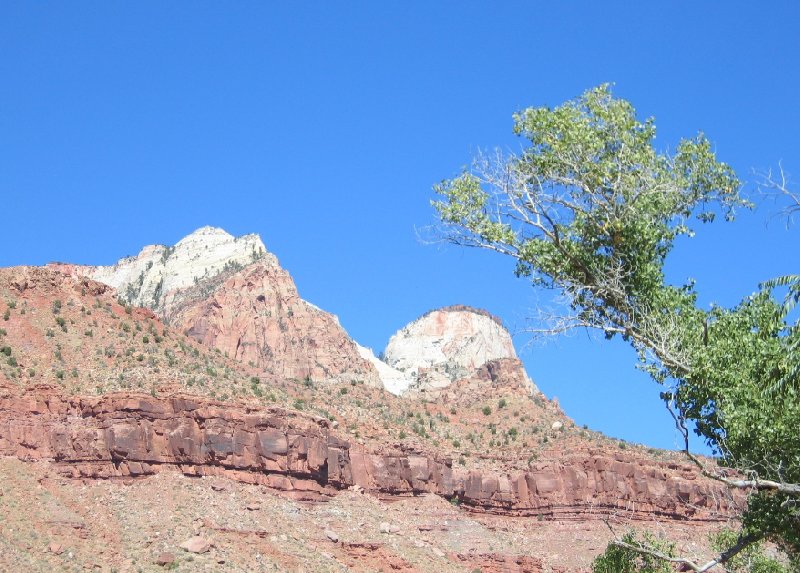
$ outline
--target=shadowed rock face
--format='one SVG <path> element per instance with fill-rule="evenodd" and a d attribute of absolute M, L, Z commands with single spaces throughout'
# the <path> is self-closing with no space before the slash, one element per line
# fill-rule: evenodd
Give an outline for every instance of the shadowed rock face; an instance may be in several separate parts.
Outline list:
<path fill-rule="evenodd" d="M 541 462 L 524 471 L 498 473 L 454 468 L 450 460 L 426 454 L 395 451 L 369 451 L 336 435 L 326 420 L 276 408 L 260 409 L 225 405 L 187 396 L 175 396 L 161 399 L 139 394 L 109 394 L 102 397 L 68 397 L 41 389 L 22 395 L 8 391 L 0 400 L 0 455 L 10 455 L 29 460 L 52 460 L 63 474 L 74 477 L 107 478 L 150 475 L 164 468 L 175 468 L 187 475 L 224 475 L 244 482 L 263 484 L 301 498 L 335 495 L 338 490 L 355 485 L 377 495 L 405 495 L 425 493 L 458 498 L 465 508 L 510 515 L 540 515 L 567 518 L 590 518 L 621 511 L 634 518 L 648 518 L 713 520 L 728 512 L 725 493 L 719 485 L 699 478 L 691 467 L 661 463 L 619 454 L 612 457 L 590 452 L 556 462 Z"/>

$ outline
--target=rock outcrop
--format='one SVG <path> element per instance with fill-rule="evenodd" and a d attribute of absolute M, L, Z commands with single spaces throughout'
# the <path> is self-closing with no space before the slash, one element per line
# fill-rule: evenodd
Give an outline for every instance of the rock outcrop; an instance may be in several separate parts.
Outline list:
<path fill-rule="evenodd" d="M 397 450 L 369 451 L 338 436 L 327 420 L 277 408 L 259 409 L 222 404 L 180 394 L 161 399 L 142 394 L 110 394 L 100 397 L 69 397 L 42 388 L 20 395 L 9 388 L 0 400 L 0 455 L 10 455 L 26 460 L 51 460 L 65 476 L 103 478 L 146 476 L 170 467 L 189 475 L 224 475 L 245 482 L 263 484 L 304 499 L 335 495 L 340 489 L 357 486 L 375 494 L 394 496 L 430 493 L 459 500 L 463 507 L 500 514 L 590 518 L 624 510 L 629 518 L 645 518 L 713 520 L 724 516 L 729 503 L 721 485 L 701 478 L 691 466 L 663 463 L 619 453 L 612 455 L 591 451 L 558 460 L 533 464 L 525 471 L 494 473 L 453 467 L 451 460 L 430 454 Z"/>
<path fill-rule="evenodd" d="M 398 389 L 397 394 L 435 393 L 449 386 L 457 380 L 474 376 L 483 365 L 495 359 L 517 358 L 510 335 L 499 320 L 488 312 L 464 306 L 453 306 L 431 311 L 404 327 L 391 337 L 385 351 L 385 363 L 394 370 L 383 377 L 392 376 L 392 386 Z M 534 388 L 533 383 L 529 381 L 531 392 Z"/>
<path fill-rule="evenodd" d="M 258 235 L 253 234 L 235 238 L 221 229 L 204 226 L 172 246 L 148 245 L 136 256 L 123 259 L 111 266 L 52 265 L 63 272 L 85 276 L 113 287 L 127 303 L 152 309 L 168 325 L 178 329 L 205 345 L 247 363 L 252 363 L 279 377 L 318 381 L 361 382 L 374 386 L 381 385 L 379 375 L 371 362 L 362 358 L 356 346 L 334 316 L 301 299 L 293 280 L 274 255 L 268 252 Z"/>
<path fill-rule="evenodd" d="M 291 275 L 270 259 L 257 261 L 221 280 L 205 293 L 190 289 L 170 293 L 171 301 L 164 311 L 165 320 L 198 341 L 246 363 L 253 363 L 278 377 L 326 381 L 361 382 L 380 387 L 380 378 L 371 363 L 362 358 L 356 345 L 340 325 L 335 317 L 300 298 Z"/>
<path fill-rule="evenodd" d="M 225 271 L 240 269 L 262 258 L 277 267 L 277 259 L 267 251 L 259 236 L 252 234 L 236 238 L 221 229 L 207 226 L 199 229 L 182 239 L 175 246 L 151 245 L 144 247 L 138 255 L 125 258 L 110 266 L 80 266 L 81 273 L 95 280 L 114 287 L 122 298 L 132 305 L 150 308 L 162 315 L 170 299 L 167 294 L 194 286 L 203 281 L 214 277 Z"/>

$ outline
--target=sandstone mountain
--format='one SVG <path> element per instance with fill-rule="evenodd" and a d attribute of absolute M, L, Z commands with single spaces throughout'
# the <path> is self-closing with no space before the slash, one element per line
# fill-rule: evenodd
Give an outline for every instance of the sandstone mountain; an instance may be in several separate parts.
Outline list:
<path fill-rule="evenodd" d="M 382 387 L 397 395 L 434 395 L 458 379 L 472 376 L 488 361 L 499 358 L 516 358 L 511 338 L 498 319 L 483 311 L 463 306 L 453 306 L 429 312 L 397 332 L 388 342 L 384 361 L 377 359 L 371 351 L 356 344 L 341 327 L 335 317 L 302 299 L 289 273 L 279 265 L 277 257 L 267 251 L 259 235 L 251 234 L 236 238 L 219 228 L 203 227 L 182 239 L 173 247 L 158 245 L 147 246 L 136 256 L 124 258 L 110 266 L 55 265 L 61 270 L 88 277 L 115 288 L 121 299 L 131 305 L 150 308 L 164 321 L 208 347 L 221 350 L 226 356 L 255 365 L 272 375 L 302 380 L 347 382 L 354 381 Z"/>
<path fill-rule="evenodd" d="M 485 311 L 461 305 L 456 305 L 431 311 L 402 328 L 392 336 L 384 352 L 384 364 L 377 362 L 368 350 L 362 348 L 362 354 L 376 365 L 386 388 L 398 395 L 420 395 L 435 396 L 456 381 L 465 378 L 475 378 L 480 368 L 492 361 L 500 359 L 511 359 L 517 364 L 521 374 L 527 382 L 529 392 L 537 391 L 533 383 L 527 377 L 521 364 L 518 360 L 510 335 L 499 319 Z"/>
<path fill-rule="evenodd" d="M 115 281 L 109 268 L 53 265 L 52 268 L 0 269 L 0 570 L 371 571 L 585 573 L 610 536 L 605 520 L 622 530 L 633 520 L 669 531 L 683 553 L 697 554 L 707 533 L 729 517 L 738 501 L 676 454 L 624 443 L 577 425 L 533 386 L 501 325 L 483 311 L 454 306 L 429 313 L 394 335 L 386 359 L 397 369 L 353 344 L 333 317 L 300 299 L 291 277 L 265 252 L 249 261 L 242 253 L 257 246 L 254 237 L 237 240 L 209 228 L 197 234 L 211 236 L 215 262 L 205 274 L 205 240 L 180 241 L 188 264 L 181 280 L 165 275 L 171 255 L 158 265 L 126 260 L 140 295 L 151 301 L 152 310 L 127 304 L 117 289 L 84 275 Z M 143 295 L 144 285 L 170 284 L 159 296 Z M 169 252 L 153 246 L 147 252 Z M 125 292 L 129 282 L 116 283 Z"/>
<path fill-rule="evenodd" d="M 229 270 L 237 270 L 263 258 L 270 266 L 278 266 L 277 258 L 268 253 L 260 237 L 254 234 L 235 238 L 221 229 L 207 226 L 199 229 L 182 239 L 175 246 L 153 245 L 144 247 L 138 255 L 122 259 L 112 266 L 81 267 L 81 274 L 115 288 L 121 297 L 131 305 L 150 308 L 162 315 L 173 302 L 175 294 Z"/>
<path fill-rule="evenodd" d="M 302 299 L 290 275 L 279 265 L 277 257 L 267 251 L 259 236 L 253 234 L 235 238 L 221 229 L 203 226 L 171 247 L 153 245 L 144 247 L 138 256 L 125 258 L 111 266 L 81 266 L 57 265 L 59 269 L 86 276 L 116 288 L 121 299 L 132 305 L 150 308 L 165 322 L 204 344 L 238 360 L 252 363 L 276 376 L 331 382 L 361 381 L 371 385 L 380 385 L 380 379 L 374 365 L 362 358 L 355 344 L 340 325 L 337 318 Z"/>

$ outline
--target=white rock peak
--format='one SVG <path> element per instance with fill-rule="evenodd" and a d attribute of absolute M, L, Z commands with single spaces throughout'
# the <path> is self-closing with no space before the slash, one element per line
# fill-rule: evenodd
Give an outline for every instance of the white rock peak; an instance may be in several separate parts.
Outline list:
<path fill-rule="evenodd" d="M 455 306 L 431 311 L 398 331 L 390 340 L 385 351 L 385 362 L 392 369 L 390 382 L 384 379 L 384 385 L 394 393 L 402 394 L 411 389 L 436 390 L 450 385 L 453 381 L 472 374 L 488 361 L 501 358 L 517 358 L 510 335 L 497 318 L 484 311 L 462 306 Z"/>
<path fill-rule="evenodd" d="M 257 234 L 249 234 L 236 238 L 220 228 L 204 226 L 179 241 L 175 246 L 153 245 L 144 247 L 138 255 L 126 258 L 111 266 L 89 267 L 87 274 L 91 278 L 115 287 L 122 298 L 131 304 L 158 309 L 164 293 L 192 286 L 202 279 L 215 276 L 226 270 L 238 269 L 263 257 L 275 257 L 267 252 L 263 242 Z"/>

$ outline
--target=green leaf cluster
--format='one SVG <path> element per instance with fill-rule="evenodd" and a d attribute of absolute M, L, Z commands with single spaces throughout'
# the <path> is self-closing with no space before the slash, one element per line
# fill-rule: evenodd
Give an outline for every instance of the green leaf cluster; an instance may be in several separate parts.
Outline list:
<path fill-rule="evenodd" d="M 763 542 L 758 542 L 750 545 L 741 552 L 725 563 L 725 570 L 729 573 L 798 573 L 800 569 L 800 561 L 795 560 L 784 563 L 766 555 Z M 710 536 L 712 547 L 721 552 L 737 543 L 739 534 L 729 529 L 724 529 Z"/>
<path fill-rule="evenodd" d="M 670 563 L 653 556 L 639 553 L 629 548 L 614 544 L 610 544 L 604 553 L 595 558 L 592 564 L 592 573 L 671 573 L 675 570 Z M 639 540 L 634 531 L 624 534 L 621 541 L 629 545 L 646 548 L 660 553 L 669 557 L 675 557 L 675 549 L 674 544 L 657 538 L 649 532 L 644 532 Z"/>

